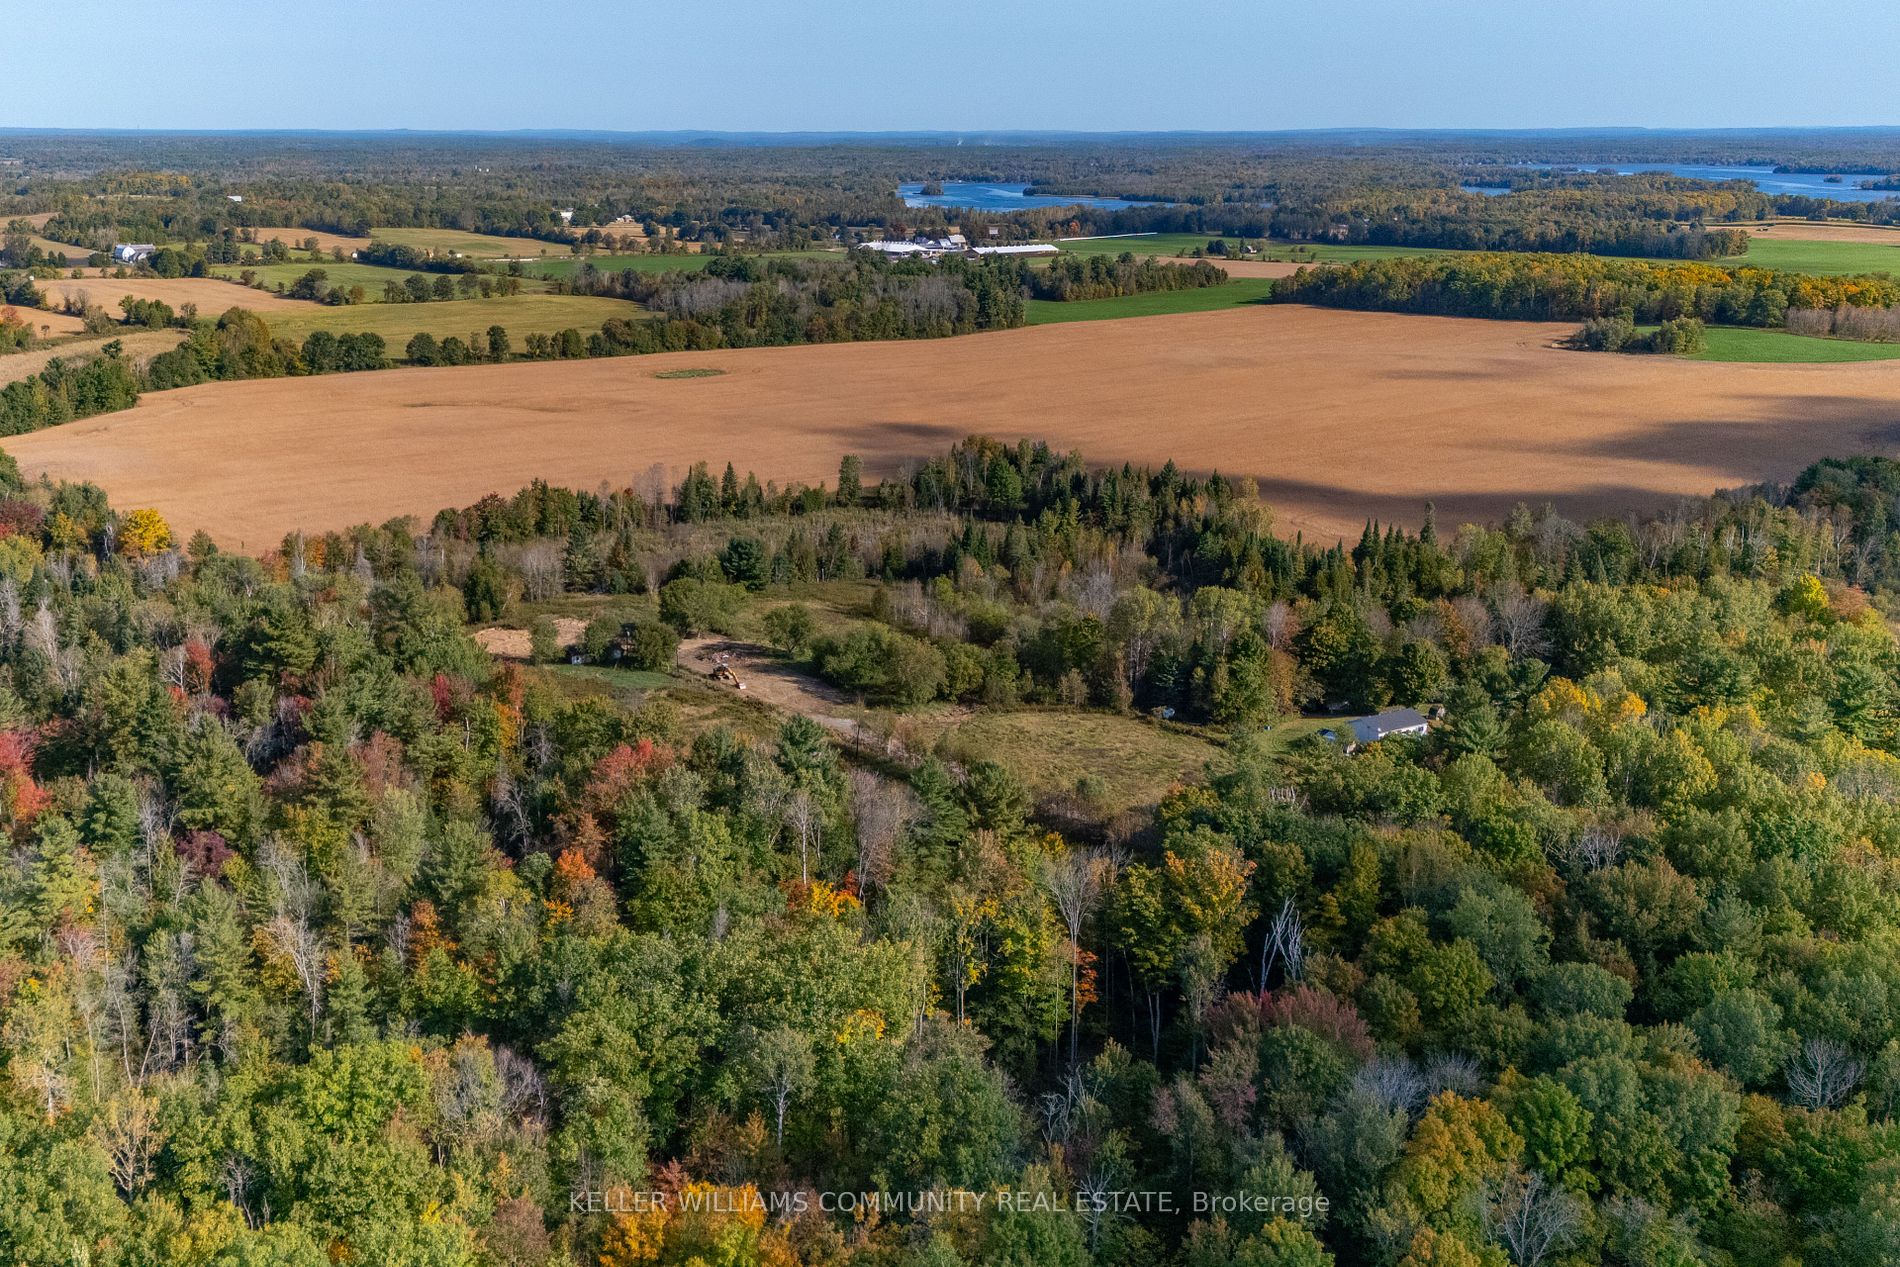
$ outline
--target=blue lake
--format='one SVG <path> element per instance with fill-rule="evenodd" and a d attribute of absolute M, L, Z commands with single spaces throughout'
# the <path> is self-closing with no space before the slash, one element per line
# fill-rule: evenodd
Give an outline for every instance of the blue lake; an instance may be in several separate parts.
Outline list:
<path fill-rule="evenodd" d="M 907 206 L 1002 212 L 1035 208 L 1079 206 L 1101 209 L 1121 209 L 1133 207 L 1166 205 L 1161 203 L 1085 196 L 1028 195 L 1026 183 L 942 182 L 943 194 L 923 195 L 923 182 L 901 184 L 897 192 Z"/>
<path fill-rule="evenodd" d="M 1900 191 L 1859 189 L 1858 181 L 1876 178 L 1862 175 L 1840 175 L 1838 183 L 1829 183 L 1826 173 L 1781 173 L 1767 167 L 1676 164 L 1645 164 L 1619 165 L 1526 163 L 1518 166 L 1529 169 L 1601 171 L 1607 168 L 1623 175 L 1647 172 L 1664 172 L 1678 176 L 1709 181 L 1747 181 L 1765 193 L 1773 195 L 1801 195 L 1847 202 L 1874 202 L 1900 197 Z M 1507 192 L 1499 189 L 1486 188 L 1475 191 L 1493 195 Z"/>

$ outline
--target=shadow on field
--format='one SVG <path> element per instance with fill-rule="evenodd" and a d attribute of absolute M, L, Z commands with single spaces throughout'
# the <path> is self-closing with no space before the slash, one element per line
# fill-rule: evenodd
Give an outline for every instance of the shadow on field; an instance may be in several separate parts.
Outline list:
<path fill-rule="evenodd" d="M 1870 452 L 1890 453 L 1900 445 L 1900 399 L 1893 402 L 1830 396 L 1762 396 L 1761 417 L 1755 420 L 1679 418 L 1653 421 L 1614 434 L 1538 444 L 1544 452 L 1600 460 L 1636 460 L 1727 471 L 1735 484 L 1752 484 L 1768 478 L 1791 479 L 1802 466 L 1821 457 Z M 1785 471 L 1791 453 L 1808 455 Z"/>

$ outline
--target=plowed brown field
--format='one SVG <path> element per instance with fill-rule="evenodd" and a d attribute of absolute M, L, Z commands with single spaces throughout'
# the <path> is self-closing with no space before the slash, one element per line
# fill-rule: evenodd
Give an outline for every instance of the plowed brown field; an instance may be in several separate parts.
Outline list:
<path fill-rule="evenodd" d="M 1792 474 L 1820 455 L 1900 449 L 1900 362 L 1823 365 L 1724 364 L 1566 351 L 1553 345 L 1570 327 L 1277 307 L 1251 307 L 1212 313 L 1054 325 L 940 341 L 830 345 L 486 367 L 423 369 L 204 386 L 148 396 L 138 408 L 5 441 L 25 471 L 98 481 L 121 506 L 155 505 L 185 531 L 203 527 L 231 546 L 265 547 L 292 528 L 322 529 L 468 503 L 491 491 L 510 492 L 536 476 L 571 485 L 628 484 L 656 462 L 675 476 L 697 459 L 782 481 L 832 480 L 841 454 L 859 453 L 873 475 L 894 471 L 972 433 L 1044 439 L 1098 462 L 1162 462 L 1257 477 L 1282 529 L 1329 537 L 1356 533 L 1365 518 L 1415 523 L 1430 498 L 1442 524 L 1502 517 L 1520 500 L 1582 518 Z M 720 376 L 660 379 L 663 370 L 722 369 Z"/>

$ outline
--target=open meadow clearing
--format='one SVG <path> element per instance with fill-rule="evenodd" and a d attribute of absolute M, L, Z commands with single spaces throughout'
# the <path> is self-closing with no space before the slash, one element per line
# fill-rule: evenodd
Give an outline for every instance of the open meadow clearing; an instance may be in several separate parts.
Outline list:
<path fill-rule="evenodd" d="M 592 334 L 609 318 L 643 319 L 648 313 L 629 301 L 598 297 L 543 294 L 524 294 L 505 298 L 433 301 L 424 303 L 333 306 L 299 303 L 294 314 L 267 316 L 272 334 L 299 342 L 319 328 L 336 333 L 376 333 L 385 339 L 392 355 L 399 356 L 409 337 L 426 332 L 438 338 L 456 336 L 465 340 L 498 324 L 518 343 L 531 333 L 552 334 L 571 327 Z"/>
<path fill-rule="evenodd" d="M 161 301 L 177 309 L 188 303 L 196 305 L 201 316 L 214 317 L 232 307 L 244 307 L 263 314 L 316 311 L 320 305 L 238 286 L 215 278 L 190 278 L 116 277 L 88 272 L 85 277 L 38 281 L 35 285 L 47 295 L 48 304 L 56 307 L 84 296 L 116 317 L 123 317 L 119 301 L 128 296 L 136 299 Z"/>
<path fill-rule="evenodd" d="M 1326 537 L 1356 534 L 1365 518 L 1415 523 L 1430 499 L 1442 524 L 1504 517 L 1517 502 L 1552 503 L 1572 517 L 1668 503 L 1673 497 L 1790 476 L 1825 453 L 1896 452 L 1900 364 L 1732 365 L 1561 350 L 1570 326 L 1258 306 L 1157 320 L 1084 322 L 933 341 L 822 345 L 217 384 L 149 395 L 135 410 L 60 426 L 6 442 L 26 472 L 98 481 L 119 504 L 157 506 L 185 530 L 204 527 L 229 544 L 270 544 L 292 527 L 323 528 L 433 511 L 542 478 L 583 487 L 629 482 L 656 462 L 677 477 L 691 461 L 727 462 L 781 480 L 832 480 L 841 454 L 861 453 L 871 474 L 889 473 L 973 433 L 1038 437 L 1099 462 L 1163 462 L 1257 477 L 1281 528 Z M 657 375 L 684 368 L 724 370 L 717 376 L 665 380 Z"/>

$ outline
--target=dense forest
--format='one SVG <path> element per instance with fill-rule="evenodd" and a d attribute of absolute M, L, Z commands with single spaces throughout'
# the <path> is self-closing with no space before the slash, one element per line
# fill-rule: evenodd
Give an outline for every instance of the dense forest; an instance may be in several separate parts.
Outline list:
<path fill-rule="evenodd" d="M 0 472 L 0 827 L 0 1255 L 17 1264 L 121 1264 L 1219 1264 L 1889 1264 L 1900 1251 L 1900 978 L 1895 967 L 1900 732 L 1891 611 L 1900 574 L 1900 466 L 1874 459 L 1820 463 L 1791 487 L 1732 493 L 1655 518 L 1578 525 L 1527 507 L 1500 526 L 1367 531 L 1351 550 L 1279 539 L 1246 484 L 976 441 L 875 487 L 847 459 L 835 489 L 785 489 L 697 469 L 680 485 L 577 492 L 541 486 L 413 523 L 292 539 L 259 560 L 176 539 L 159 515 Z M 1143 814 L 1096 821 L 1038 802 L 1010 767 L 888 748 L 866 753 L 801 717 L 737 730 L 670 705 L 564 691 L 544 671 L 491 661 L 464 630 L 530 595 L 624 594 L 640 648 L 757 610 L 791 665 L 847 676 L 882 653 L 935 672 L 978 707 L 1177 708 L 1225 742 L 1207 772 Z M 1347 751 L 1321 738 L 1280 745 L 1263 726 L 1327 701 L 1445 707 L 1429 737 Z M 826 583 L 869 596 L 844 624 L 813 633 L 797 615 Z"/>

